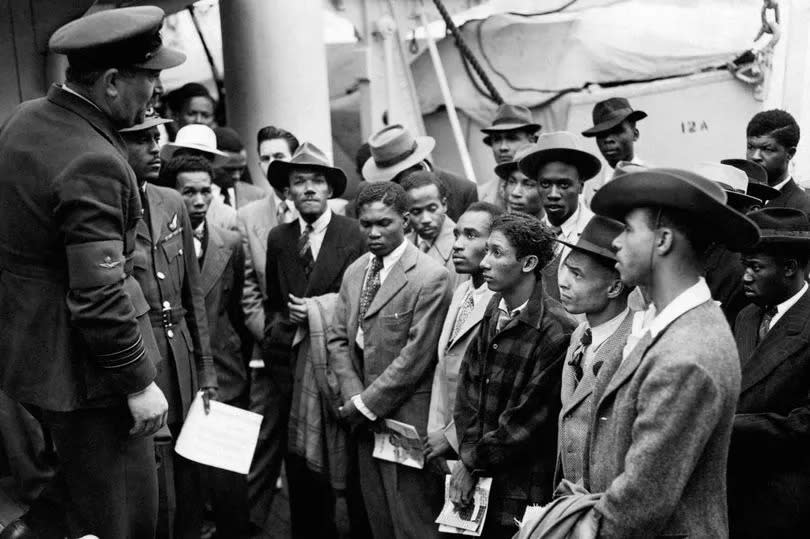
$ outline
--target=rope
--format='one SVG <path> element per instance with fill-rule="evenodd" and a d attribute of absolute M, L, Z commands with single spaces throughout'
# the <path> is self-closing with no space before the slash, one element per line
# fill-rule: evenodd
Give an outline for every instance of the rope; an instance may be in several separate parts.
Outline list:
<path fill-rule="evenodd" d="M 488 76 L 463 38 L 460 31 L 453 21 L 449 13 L 441 0 L 432 0 L 443 19 L 447 28 L 453 36 L 457 46 L 465 60 L 467 60 L 479 78 L 486 88 L 490 98 L 499 105 L 503 104 L 504 100 Z"/>

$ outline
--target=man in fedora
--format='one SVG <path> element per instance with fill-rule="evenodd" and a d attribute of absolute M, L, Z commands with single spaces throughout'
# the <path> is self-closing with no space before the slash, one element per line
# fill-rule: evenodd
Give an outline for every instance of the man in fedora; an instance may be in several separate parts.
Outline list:
<path fill-rule="evenodd" d="M 533 145 L 528 145 L 517 150 L 513 160 L 495 166 L 495 172 L 501 182 L 501 189 L 503 208 L 507 211 L 519 211 L 535 217 L 541 220 L 545 219 L 545 211 L 542 198 L 537 179 L 527 177 L 518 167 L 519 160 L 532 151 Z"/>
<path fill-rule="evenodd" d="M 518 105 L 500 104 L 491 125 L 480 130 L 485 134 L 483 142 L 491 148 L 496 165 L 512 162 L 518 149 L 536 142 L 541 125 L 533 121 L 531 111 L 526 107 Z M 499 175 L 496 178 L 479 186 L 478 191 L 480 200 L 490 202 L 503 207 L 503 184 Z"/>
<path fill-rule="evenodd" d="M 810 527 L 810 433 L 810 402 L 807 397 L 810 380 L 810 295 L 806 278 L 810 256 L 810 223 L 806 214 L 793 208 L 767 207 L 748 215 L 760 228 L 761 239 L 757 245 L 743 252 L 745 271 L 742 280 L 745 292 L 752 303 L 739 313 L 733 330 L 741 358 L 742 381 L 729 450 L 728 485 L 730 529 L 732 537 L 796 537 L 804 535 Z"/>
<path fill-rule="evenodd" d="M 748 210 L 759 209 L 770 201 L 776 198 L 780 195 L 780 191 L 768 185 L 768 179 L 767 172 L 761 165 L 745 159 L 739 159 L 733 158 L 721 160 L 721 164 L 728 165 L 743 171 L 747 175 L 748 181 L 748 185 L 745 193 L 757 199 L 762 202 L 757 207 L 752 206 Z"/>
<path fill-rule="evenodd" d="M 559 417 L 556 484 L 565 479 L 575 484 L 582 480 L 586 447 L 593 403 L 592 394 L 597 378 L 608 379 L 621 362 L 623 349 L 632 326 L 633 314 L 628 307 L 628 297 L 632 288 L 624 284 L 615 268 L 616 257 L 612 247 L 613 240 L 621 233 L 623 226 L 620 222 L 601 216 L 593 216 L 576 243 L 569 244 L 571 251 L 562 263 L 559 284 L 562 304 L 568 313 L 585 316 L 585 320 L 572 333 L 562 372 L 561 395 L 562 409 Z"/>
<path fill-rule="evenodd" d="M 226 205 L 238 209 L 253 201 L 263 198 L 267 193 L 262 189 L 252 184 L 247 166 L 247 152 L 238 133 L 234 129 L 227 127 L 215 127 L 214 131 L 216 136 L 217 149 L 227 155 L 228 161 L 223 165 L 215 169 L 215 195 Z"/>
<path fill-rule="evenodd" d="M 0 317 L 3 329 L 0 345 L 0 389 L 37 414 L 57 450 L 61 476 L 52 486 L 61 492 L 66 516 L 50 506 L 46 512 L 35 503 L 24 520 L 12 523 L 3 533 L 26 537 L 27 527 L 57 527 L 56 537 L 77 537 L 91 532 L 102 537 L 154 537 L 157 515 L 157 483 L 152 435 L 164 424 L 169 405 L 154 380 L 160 358 L 148 319 L 148 305 L 132 274 L 136 224 L 143 214 L 135 176 L 126 159 L 126 148 L 117 130 L 141 123 L 161 70 L 181 64 L 185 57 L 181 52 L 162 46 L 159 30 L 165 13 L 157 7 L 143 6 L 98 12 L 73 21 L 55 31 L 49 41 L 50 52 L 67 54 L 68 66 L 64 85 L 53 85 L 45 97 L 23 103 L 13 111 L 0 132 Z"/>
<path fill-rule="evenodd" d="M 792 207 L 810 214 L 810 195 L 795 182 L 790 173 L 790 163 L 795 155 L 800 139 L 800 128 L 793 116 L 786 111 L 775 109 L 760 112 L 753 116 L 746 128 L 747 145 L 746 158 L 766 169 L 768 178 L 768 185 L 780 191 L 779 196 L 770 200 L 769 205 L 775 207 Z"/>
<path fill-rule="evenodd" d="M 592 200 L 595 213 L 623 221 L 624 229 L 612 243 L 622 281 L 629 286 L 644 286 L 657 315 L 640 336 L 630 334 L 620 365 L 610 378 L 597 379 L 593 394 L 593 410 L 584 464 L 583 487 L 602 496 L 594 507 L 600 518 L 600 535 L 611 537 L 682 535 L 693 537 L 727 537 L 726 469 L 728 444 L 740 382 L 739 358 L 732 334 L 701 275 L 703 263 L 701 256 L 710 241 L 720 241 L 731 249 L 741 250 L 758 241 L 758 229 L 749 219 L 726 205 L 726 195 L 718 185 L 703 177 L 684 170 L 653 168 L 616 178 L 601 189 Z"/>
<path fill-rule="evenodd" d="M 580 195 L 586 182 L 598 174 L 601 168 L 601 164 L 597 157 L 579 148 L 572 133 L 566 132 L 541 133 L 536 144 L 521 157 L 518 167 L 527 177 L 536 181 L 545 212 L 544 223 L 556 233 L 558 239 L 568 243 L 574 243 L 594 214 L 581 201 Z M 569 248 L 561 242 L 555 246 L 555 258 L 542 270 L 547 292 L 555 299 L 559 300 L 558 273 L 560 262 L 567 255 Z"/>
<path fill-rule="evenodd" d="M 366 162 L 362 170 L 362 177 L 368 182 L 392 181 L 398 184 L 410 174 L 419 170 L 432 170 L 446 186 L 448 191 L 447 213 L 455 222 L 470 204 L 478 200 L 476 185 L 472 182 L 449 172 L 433 167 L 428 158 L 435 145 L 435 139 L 428 136 L 414 136 L 410 131 L 401 125 L 397 124 L 384 128 L 370 137 L 368 141 L 372 155 Z"/>
<path fill-rule="evenodd" d="M 303 447 L 295 441 L 306 435 L 307 424 L 289 423 L 291 417 L 302 420 L 307 398 L 300 385 L 305 366 L 297 352 L 296 333 L 307 330 L 309 318 L 307 303 L 310 298 L 319 298 L 323 303 L 329 300 L 330 320 L 345 269 L 366 251 L 364 237 L 354 220 L 335 214 L 329 208 L 327 201 L 343 194 L 347 181 L 343 171 L 330 165 L 324 153 L 312 143 L 303 142 L 289 161 L 275 160 L 268 167 L 268 177 L 273 187 L 280 191 L 289 190 L 289 197 L 298 212 L 298 219 L 290 223 L 281 224 L 270 231 L 267 242 L 266 269 L 268 299 L 265 305 L 265 327 L 263 345 L 264 362 L 275 391 L 270 394 L 271 405 L 263 419 L 268 425 L 269 438 L 265 449 L 271 453 L 273 473 L 277 476 L 283 458 L 288 481 L 292 532 L 294 538 L 325 537 L 338 537 L 335 522 L 335 500 L 328 473 L 315 473 L 308 468 L 309 446 Z M 316 409 L 331 404 L 322 396 L 315 395 Z M 333 421 L 332 416 L 324 415 L 323 421 Z"/>

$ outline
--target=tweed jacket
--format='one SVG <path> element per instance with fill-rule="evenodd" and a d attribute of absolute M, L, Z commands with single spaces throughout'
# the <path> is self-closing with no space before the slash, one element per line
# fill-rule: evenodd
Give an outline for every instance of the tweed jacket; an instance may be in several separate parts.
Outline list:
<path fill-rule="evenodd" d="M 649 537 L 658 536 L 727 537 L 726 469 L 728 446 L 740 381 L 739 360 L 733 338 L 721 310 L 711 299 L 675 319 L 654 338 L 647 332 L 611 376 L 598 377 L 593 394 L 594 405 L 586 451 L 584 486 L 590 492 L 604 494 L 595 507 L 601 515 L 600 537 Z"/>
<path fill-rule="evenodd" d="M 767 202 L 767 207 L 789 207 L 801 210 L 810 215 L 810 195 L 803 189 L 791 178 L 780 190 L 780 194 L 775 198 Z"/>
<path fill-rule="evenodd" d="M 244 255 L 239 233 L 206 223 L 206 239 L 200 271 L 200 285 L 204 297 L 213 358 L 218 380 L 218 401 L 234 404 L 244 404 L 249 382 L 247 364 L 242 354 L 240 338 L 236 330 L 243 322 L 244 316 L 241 307 L 241 299 L 244 275 Z"/>
<path fill-rule="evenodd" d="M 593 368 L 584 369 L 582 378 L 577 384 L 574 369 L 570 363 L 588 323 L 581 323 L 572 334 L 562 371 L 561 398 L 562 407 L 559 418 L 558 450 L 557 472 L 554 483 L 558 484 L 563 478 L 575 484 L 582 479 L 584 452 L 589 430 L 593 403 L 592 394 L 597 378 L 606 376 L 615 371 L 622 359 L 622 351 L 632 328 L 634 312 L 630 309 L 616 331 L 605 340 L 594 354 L 593 363 L 603 362 L 596 375 Z"/>
<path fill-rule="evenodd" d="M 198 387 L 216 387 L 216 373 L 210 349 L 210 340 L 205 308 L 205 300 L 200 285 L 199 265 L 195 255 L 192 230 L 186 208 L 178 191 L 146 183 L 145 192 L 149 207 L 149 225 L 144 219 L 137 224 L 136 247 L 134 262 L 134 275 L 141 287 L 148 304 L 153 331 L 163 360 L 169 363 L 158 374 L 158 384 L 167 396 L 170 405 L 169 422 L 181 421 L 192 402 Z M 172 314 L 168 325 L 163 314 L 167 308 Z M 173 377 L 167 373 L 170 364 L 174 370 Z M 177 387 L 168 387 L 176 380 Z"/>
<path fill-rule="evenodd" d="M 364 405 L 379 418 L 390 418 L 413 425 L 422 436 L 426 435 L 431 383 L 436 361 L 437 344 L 441 326 L 438 321 L 444 319 L 450 299 L 447 272 L 434 260 L 406 241 L 406 248 L 401 258 L 391 269 L 368 308 L 364 318 L 364 350 L 361 358 L 355 344 L 359 323 L 359 307 L 363 283 L 370 261 L 369 255 L 360 257 L 346 269 L 338 298 L 333 325 L 328 329 L 327 340 L 331 366 L 339 381 L 344 401 L 359 394 Z"/>
<path fill-rule="evenodd" d="M 132 256 L 135 245 L 135 225 L 143 214 L 135 176 L 127 162 L 125 145 L 110 119 L 89 102 L 54 85 L 45 97 L 20 104 L 0 129 L 0 353 L 0 388 L 16 400 L 50 410 L 63 411 L 123 403 L 126 395 L 142 390 L 154 380 L 159 354 L 148 322 L 148 306 L 136 281 L 132 277 Z"/>
<path fill-rule="evenodd" d="M 315 297 L 339 291 L 345 270 L 366 251 L 365 239 L 356 221 L 333 213 L 324 234 L 323 241 L 309 278 L 305 275 L 302 263 L 298 255 L 298 243 L 301 232 L 298 220 L 277 226 L 269 233 L 265 266 L 266 272 L 266 288 L 268 297 L 265 303 L 265 315 L 266 325 L 264 329 L 263 354 L 266 367 L 272 364 L 289 365 L 297 324 L 290 322 L 287 306 L 289 293 L 299 297 Z"/>
<path fill-rule="evenodd" d="M 456 222 L 446 216 L 438 235 L 426 253 L 427 255 L 432 257 L 447 269 L 449 277 L 449 282 L 451 290 L 455 290 L 460 284 L 468 278 L 466 275 L 458 275 L 455 270 L 455 266 L 452 259 L 453 247 L 455 241 L 454 230 Z M 419 236 L 413 231 L 409 236 L 409 240 L 419 248 Z"/>
<path fill-rule="evenodd" d="M 469 346 L 475 340 L 488 304 L 494 293 L 484 284 L 485 290 L 464 322 L 455 338 L 451 341 L 452 334 L 460 308 L 467 293 L 473 287 L 472 280 L 467 280 L 456 288 L 438 341 L 438 361 L 432 384 L 428 428 L 428 433 L 443 430 L 453 449 L 458 452 L 458 441 L 453 420 L 456 392 L 460 367 Z"/>
<path fill-rule="evenodd" d="M 501 294 L 495 294 L 488 305 L 475 341 L 471 343 L 461 365 L 454 415 L 460 446 L 459 455 L 465 466 L 479 475 L 493 477 L 488 518 L 496 518 L 503 525 L 511 525 L 515 518 L 521 518 L 527 504 L 548 502 L 552 497 L 556 448 L 557 422 L 560 409 L 560 379 L 563 361 L 574 325 L 560 305 L 544 293 L 542 281 L 538 280 L 527 307 L 501 330 L 497 331 Z"/>
<path fill-rule="evenodd" d="M 730 447 L 728 472 L 730 525 L 733 537 L 797 537 L 806 535 L 810 527 L 810 397 L 810 291 L 807 291 L 772 327 L 763 340 L 757 345 L 756 337 L 762 314 L 761 307 L 750 305 L 740 312 L 735 325 L 735 336 L 742 363 L 742 382 Z"/>

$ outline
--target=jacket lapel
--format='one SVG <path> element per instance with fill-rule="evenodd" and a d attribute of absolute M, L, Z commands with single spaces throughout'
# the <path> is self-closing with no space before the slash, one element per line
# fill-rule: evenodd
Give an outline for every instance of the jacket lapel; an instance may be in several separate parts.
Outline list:
<path fill-rule="evenodd" d="M 795 349 L 805 345 L 806 340 L 802 332 L 810 314 L 810 291 L 808 289 L 795 305 L 788 310 L 777 322 L 754 351 L 750 359 L 745 363 L 742 373 L 741 392 L 745 391 L 763 379 L 791 355 Z"/>
<path fill-rule="evenodd" d="M 412 244 L 407 243 L 406 248 L 401 258 L 392 268 L 368 308 L 365 317 L 367 318 L 375 314 L 395 296 L 407 283 L 407 279 L 406 272 L 415 266 L 418 250 Z"/>
<path fill-rule="evenodd" d="M 163 197 L 158 194 L 153 186 L 147 183 L 146 190 L 149 206 L 151 231 L 152 235 L 152 242 L 153 246 L 159 245 L 163 238 L 164 223 L 168 224 L 168 220 L 170 217 L 166 215 Z M 175 226 L 181 226 L 178 216 Z"/>
<path fill-rule="evenodd" d="M 449 217 L 445 217 L 441 230 L 432 247 L 441 258 L 441 260 L 445 263 L 451 258 L 453 247 L 455 240 L 453 232 L 455 224 Z"/>
<path fill-rule="evenodd" d="M 757 345 L 759 319 L 759 315 L 761 311 L 760 307 L 752 304 L 745 308 L 741 312 L 735 324 L 734 330 L 734 334 L 737 345 L 742 368 L 744 368 L 753 355 Z"/>
<path fill-rule="evenodd" d="M 266 207 L 262 211 L 258 213 L 259 217 L 253 224 L 251 228 L 254 236 L 258 239 L 258 245 L 261 250 L 259 254 L 264 258 L 266 254 L 268 236 L 270 231 L 276 224 L 276 207 L 272 196 L 268 195 L 266 198 L 261 199 Z"/>
<path fill-rule="evenodd" d="M 218 231 L 207 224 L 208 230 L 207 239 L 208 239 L 205 251 L 205 255 L 200 273 L 200 279 L 203 296 L 207 295 L 220 278 L 228 262 L 230 255 L 229 250 L 225 248 L 225 244 Z"/>
<path fill-rule="evenodd" d="M 488 304 L 493 294 L 492 293 L 483 295 L 470 313 L 462 325 L 455 339 L 449 343 L 451 348 L 456 342 L 463 340 L 464 336 L 482 321 Z M 452 325 L 450 330 L 452 332 Z"/>
<path fill-rule="evenodd" d="M 339 244 L 341 223 L 335 218 L 337 217 L 334 213 L 331 220 L 327 226 L 318 256 L 316 260 L 308 282 L 306 296 L 310 296 L 312 291 L 317 291 L 325 289 L 335 278 L 341 270 L 343 266 L 340 262 L 345 248 Z"/>
<path fill-rule="evenodd" d="M 627 358 L 622 360 L 612 377 L 606 380 L 602 379 L 602 384 L 597 383 L 594 389 L 597 400 L 597 408 L 600 402 L 619 389 L 626 381 L 630 379 L 638 367 L 647 350 L 651 347 L 654 341 L 649 331 L 646 331 L 641 339 Z M 599 391 L 604 385 L 604 392 Z"/>

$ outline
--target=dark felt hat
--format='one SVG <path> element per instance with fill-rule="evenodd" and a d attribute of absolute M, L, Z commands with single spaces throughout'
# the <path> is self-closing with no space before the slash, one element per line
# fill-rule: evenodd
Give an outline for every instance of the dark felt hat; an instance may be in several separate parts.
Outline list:
<path fill-rule="evenodd" d="M 581 181 L 586 181 L 597 175 L 601 169 L 601 163 L 597 157 L 586 151 L 579 149 L 574 135 L 570 132 L 561 131 L 541 134 L 535 144 L 529 147 L 525 156 L 518 160 L 519 169 L 529 178 L 536 178 L 539 170 L 542 166 L 550 162 L 562 162 L 576 167 L 579 171 Z"/>
<path fill-rule="evenodd" d="M 289 186 L 289 172 L 298 169 L 309 169 L 323 172 L 333 191 L 331 198 L 339 197 L 345 191 L 347 179 L 343 171 L 330 165 L 327 156 L 316 146 L 309 142 L 304 142 L 298 148 L 289 161 L 275 160 L 269 165 L 267 176 L 270 183 L 275 189 L 282 191 Z"/>
<path fill-rule="evenodd" d="M 613 240 L 623 231 L 624 225 L 619 221 L 600 215 L 595 215 L 588 223 L 580 235 L 576 243 L 571 243 L 557 239 L 558 242 L 568 246 L 575 250 L 581 251 L 585 253 L 616 261 L 616 257 L 612 245 Z"/>
<path fill-rule="evenodd" d="M 758 164 L 744 159 L 725 159 L 720 162 L 726 165 L 732 166 L 746 173 L 748 180 L 747 194 L 764 201 L 771 200 L 779 196 L 780 192 L 779 190 L 768 185 L 767 180 L 767 172 L 765 168 Z"/>
<path fill-rule="evenodd" d="M 647 114 L 640 110 L 634 110 L 626 98 L 618 97 L 613 97 L 595 104 L 592 115 L 594 126 L 582 132 L 582 135 L 586 137 L 593 137 L 599 134 L 612 129 L 626 120 L 634 122 L 646 118 Z"/>
<path fill-rule="evenodd" d="M 70 66 L 89 68 L 131 67 L 155 70 L 162 70 L 179 65 L 185 61 L 186 55 L 178 50 L 163 46 L 160 34 L 164 13 L 162 9 L 154 6 L 138 6 L 100 11 L 72 21 L 57 29 L 50 37 L 49 48 L 52 52 L 67 54 Z"/>
<path fill-rule="evenodd" d="M 483 140 L 485 144 L 490 145 L 491 143 L 490 135 L 494 133 L 518 130 L 525 130 L 533 133 L 540 130 L 542 126 L 534 122 L 532 116 L 531 111 L 526 107 L 518 105 L 512 105 L 503 103 L 499 106 L 496 112 L 495 118 L 490 126 L 480 130 L 487 135 Z"/>
<path fill-rule="evenodd" d="M 643 171 L 629 173 L 608 183 L 600 189 L 592 199 L 591 208 L 595 213 L 616 219 L 621 220 L 634 208 L 645 207 L 654 208 L 658 207 L 671 208 L 694 214 L 695 218 L 706 224 L 705 234 L 733 250 L 741 250 L 755 244 L 759 237 L 758 229 L 750 219 L 727 205 L 727 195 L 720 186 L 708 179 L 692 172 L 678 169 L 660 168 L 651 168 Z"/>
<path fill-rule="evenodd" d="M 800 244 L 806 247 L 810 245 L 810 220 L 804 212 L 795 208 L 781 207 L 765 208 L 748 213 L 748 217 L 756 224 L 760 232 L 760 240 L 757 246 L 765 244 Z"/>

